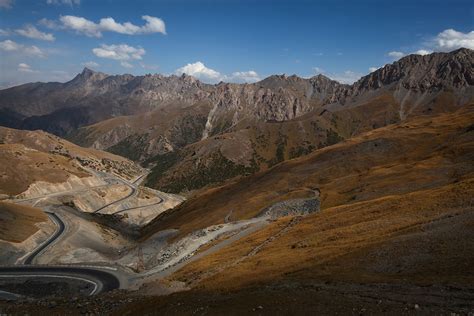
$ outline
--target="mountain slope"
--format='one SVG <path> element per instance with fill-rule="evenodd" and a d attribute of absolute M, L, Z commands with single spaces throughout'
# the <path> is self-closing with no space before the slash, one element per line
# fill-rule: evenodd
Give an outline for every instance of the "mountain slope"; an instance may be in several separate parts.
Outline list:
<path fill-rule="evenodd" d="M 61 183 L 75 179 L 83 179 L 87 181 L 94 178 L 93 172 L 110 172 L 127 179 L 132 179 L 141 173 L 142 169 L 134 163 L 124 158 L 106 152 L 80 147 L 51 134 L 40 131 L 26 131 L 0 127 L 0 181 L 0 194 L 9 195 L 16 195 L 25 191 L 33 184 L 39 181 L 50 183 Z"/>
<path fill-rule="evenodd" d="M 222 296 L 225 302 L 234 300 L 245 293 L 257 293 L 259 297 L 245 296 L 251 305 L 259 306 L 262 296 L 271 302 L 275 294 L 285 297 L 298 291 L 301 302 L 308 303 L 329 289 L 351 297 L 375 298 L 379 300 L 416 304 L 422 309 L 431 302 L 446 298 L 450 305 L 466 306 L 472 297 L 457 294 L 451 290 L 457 289 L 459 294 L 472 288 L 474 260 L 471 236 L 473 232 L 474 215 L 472 204 L 474 189 L 474 104 L 464 106 L 454 112 L 410 118 L 404 122 L 367 132 L 335 145 L 320 149 L 304 157 L 282 163 L 268 170 L 218 188 L 213 188 L 187 201 L 179 207 L 163 214 L 143 230 L 143 243 L 165 229 L 179 229 L 179 235 L 174 240 L 202 228 L 225 223 L 230 216 L 233 221 L 250 218 L 260 214 L 262 209 L 277 202 L 307 195 L 309 189 L 319 188 L 321 194 L 321 211 L 302 217 L 282 217 L 264 228 L 229 244 L 184 266 L 165 280 L 166 284 L 181 282 L 192 291 L 166 297 L 166 301 L 182 302 L 188 299 L 201 298 L 195 305 L 212 304 Z M 160 298 L 150 298 L 136 303 L 135 307 L 145 314 L 166 305 Z M 159 282 L 151 280 L 142 290 L 142 294 L 161 286 Z M 176 310 L 187 310 L 182 305 L 176 303 Z M 272 307 L 265 305 L 264 309 L 273 311 Z M 416 294 L 416 301 L 409 299 Z"/>
<path fill-rule="evenodd" d="M 460 49 L 449 53 L 435 53 L 428 55 L 409 55 L 366 76 L 352 85 L 343 85 L 321 75 L 306 79 L 295 76 L 275 75 L 253 84 L 228 84 L 206 85 L 189 76 L 171 76 L 151 75 L 134 77 L 130 75 L 109 76 L 86 69 L 70 82 L 63 84 L 31 84 L 0 91 L 0 109 L 6 114 L 3 124 L 10 124 L 19 118 L 21 128 L 43 128 L 61 135 L 67 133 L 69 139 L 81 145 L 109 151 L 155 168 L 148 179 L 148 186 L 171 192 L 178 192 L 199 189 L 205 186 L 218 184 L 227 179 L 260 171 L 282 161 L 304 155 L 314 150 L 358 134 L 421 115 L 451 112 L 474 100 L 474 50 Z M 43 116 L 30 116 L 33 112 Z"/>
<path fill-rule="evenodd" d="M 474 105 L 465 106 L 454 113 L 416 117 L 402 123 L 391 125 L 361 134 L 338 144 L 317 150 L 309 155 L 279 164 L 270 169 L 220 187 L 210 189 L 187 201 L 176 209 L 165 214 L 146 229 L 145 236 L 169 228 L 178 228 L 183 235 L 199 228 L 222 223 L 231 209 L 233 220 L 250 218 L 259 214 L 262 209 L 279 201 L 295 196 L 304 195 L 308 188 L 320 188 L 322 209 L 376 199 L 384 196 L 408 194 L 412 192 L 434 188 L 473 178 L 474 138 L 473 140 Z"/>

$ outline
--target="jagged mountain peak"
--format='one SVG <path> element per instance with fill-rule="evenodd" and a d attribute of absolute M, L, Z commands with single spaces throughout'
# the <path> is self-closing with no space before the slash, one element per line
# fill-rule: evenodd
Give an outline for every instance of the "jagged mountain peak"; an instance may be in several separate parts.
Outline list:
<path fill-rule="evenodd" d="M 438 52 L 425 55 L 412 54 L 404 57 L 394 63 L 385 65 L 372 73 L 363 77 L 353 84 L 352 88 L 351 95 L 357 95 L 364 91 L 377 89 L 394 84 L 409 90 L 421 92 L 432 90 L 446 89 L 466 87 L 474 85 L 474 51 L 466 48 L 463 48 L 447 53 Z"/>
<path fill-rule="evenodd" d="M 81 75 L 86 76 L 90 76 L 94 74 L 95 73 L 96 73 L 95 71 L 89 68 L 85 67 L 84 66 L 83 72 L 82 70 Z"/>
<path fill-rule="evenodd" d="M 82 72 L 77 75 L 69 82 L 72 83 L 80 83 L 85 82 L 91 80 L 95 81 L 102 80 L 109 76 L 110 75 L 104 74 L 106 73 L 99 72 L 92 70 L 89 68 L 85 67 Z"/>

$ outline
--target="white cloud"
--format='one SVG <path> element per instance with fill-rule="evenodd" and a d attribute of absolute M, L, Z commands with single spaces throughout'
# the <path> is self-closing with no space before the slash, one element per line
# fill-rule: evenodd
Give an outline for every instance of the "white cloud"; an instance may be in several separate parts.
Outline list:
<path fill-rule="evenodd" d="M 63 4 L 72 6 L 75 5 L 80 5 L 81 0 L 47 0 L 46 3 L 49 4 L 53 4 L 58 5 Z"/>
<path fill-rule="evenodd" d="M 199 61 L 194 63 L 186 65 L 182 67 L 177 69 L 175 72 L 177 75 L 186 74 L 208 82 L 218 82 L 221 78 L 221 74 L 214 70 L 206 67 L 202 62 Z"/>
<path fill-rule="evenodd" d="M 0 8 L 10 9 L 11 8 L 13 4 L 13 0 L 0 0 Z"/>
<path fill-rule="evenodd" d="M 425 55 L 431 54 L 432 52 L 433 51 L 423 49 L 419 49 L 421 50 L 418 50 L 414 52 L 413 53 L 413 54 L 422 55 L 424 56 Z"/>
<path fill-rule="evenodd" d="M 0 49 L 6 51 L 16 51 L 21 49 L 22 47 L 22 45 L 10 40 L 6 40 L 1 42 L 0 43 Z"/>
<path fill-rule="evenodd" d="M 82 17 L 68 15 L 59 17 L 64 28 L 74 30 L 79 33 L 84 34 L 90 37 L 102 37 L 102 32 L 107 31 L 130 35 L 157 33 L 167 34 L 164 21 L 159 18 L 146 15 L 142 16 L 142 19 L 146 21 L 146 24 L 142 26 L 138 26 L 129 22 L 121 23 L 117 23 L 112 17 L 103 18 L 97 23 L 93 22 Z M 46 20 L 42 23 L 52 25 L 49 20 Z"/>
<path fill-rule="evenodd" d="M 99 64 L 93 61 L 90 61 L 82 63 L 83 66 L 90 68 L 96 68 L 100 66 Z"/>
<path fill-rule="evenodd" d="M 9 36 L 11 33 L 9 30 L 1 29 L 0 30 L 0 36 Z"/>
<path fill-rule="evenodd" d="M 18 69 L 16 69 L 20 72 L 24 72 L 31 73 L 39 72 L 37 71 L 32 69 L 31 66 L 25 63 L 22 63 L 18 64 Z"/>
<path fill-rule="evenodd" d="M 438 50 L 443 51 L 449 51 L 457 49 L 462 47 L 472 49 L 474 49 L 474 30 L 468 33 L 464 33 L 457 31 L 453 29 L 446 29 L 440 33 L 434 38 L 433 43 L 434 47 Z"/>
<path fill-rule="evenodd" d="M 118 33 L 131 35 L 136 33 L 140 31 L 140 27 L 137 26 L 129 22 L 126 22 L 122 24 L 116 22 L 113 18 L 109 17 L 107 18 L 102 18 L 98 26 L 99 29 L 105 31 L 117 32 Z"/>
<path fill-rule="evenodd" d="M 46 55 L 41 49 L 36 46 L 28 46 L 16 43 L 16 42 L 10 40 L 0 41 L 0 50 L 6 51 L 9 52 L 17 52 L 24 53 L 24 54 L 36 57 L 45 57 Z"/>
<path fill-rule="evenodd" d="M 391 57 L 395 59 L 398 59 L 406 55 L 405 54 L 405 53 L 398 51 L 392 51 L 387 54 L 390 58 Z"/>
<path fill-rule="evenodd" d="M 97 24 L 82 17 L 80 17 L 65 15 L 67 16 L 60 16 L 60 20 L 65 28 L 71 29 L 90 37 L 101 37 L 102 35 L 99 28 L 98 24 Z"/>
<path fill-rule="evenodd" d="M 165 35 L 166 35 L 166 29 L 165 24 L 163 20 L 159 18 L 146 15 L 145 15 L 141 18 L 148 22 L 143 26 L 141 28 L 143 33 L 161 33 Z"/>
<path fill-rule="evenodd" d="M 16 32 L 17 33 L 23 36 L 30 38 L 48 41 L 54 41 L 55 39 L 52 33 L 45 33 L 38 30 L 35 26 L 31 25 L 27 25 L 22 29 L 17 29 Z"/>
<path fill-rule="evenodd" d="M 224 76 L 221 80 L 228 82 L 239 83 L 253 83 L 261 80 L 261 79 L 257 72 L 252 70 L 248 71 L 242 71 L 234 72 L 230 75 L 228 76 Z"/>
<path fill-rule="evenodd" d="M 371 73 L 379 69 L 381 67 L 369 67 L 369 72 Z"/>
<path fill-rule="evenodd" d="M 236 83 L 253 83 L 261 80 L 260 76 L 257 72 L 253 70 L 245 71 L 237 71 L 232 73 L 228 75 L 222 74 L 220 72 L 210 68 L 206 67 L 204 63 L 197 61 L 198 62 L 188 64 L 182 67 L 178 68 L 175 72 L 176 75 L 180 75 L 184 74 L 192 76 L 204 82 L 209 83 L 216 83 L 220 81 Z"/>
<path fill-rule="evenodd" d="M 147 52 L 143 48 L 139 47 L 135 47 L 124 44 L 116 45 L 108 45 L 102 44 L 100 48 L 95 48 L 92 50 L 95 55 L 102 58 L 106 58 L 121 61 L 137 60 L 141 60 L 143 55 Z"/>

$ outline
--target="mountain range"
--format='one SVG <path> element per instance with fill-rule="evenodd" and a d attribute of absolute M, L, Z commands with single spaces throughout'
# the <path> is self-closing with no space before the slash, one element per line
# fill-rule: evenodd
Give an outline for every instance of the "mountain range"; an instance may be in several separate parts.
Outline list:
<path fill-rule="evenodd" d="M 238 176 L 248 175 L 271 167 L 285 160 L 295 158 L 367 131 L 403 121 L 414 116 L 449 112 L 474 100 L 474 50 L 460 49 L 449 53 L 434 53 L 427 55 L 410 55 L 378 69 L 351 85 L 341 84 L 321 74 L 307 79 L 296 76 L 274 75 L 253 84 L 220 83 L 215 85 L 205 84 L 190 76 L 133 75 L 109 75 L 86 68 L 71 81 L 64 83 L 31 83 L 0 91 L 0 124 L 8 127 L 34 130 L 39 129 L 56 134 L 82 146 L 103 150 L 126 157 L 152 169 L 147 181 L 148 185 L 169 192 L 180 192 L 196 190 Z"/>

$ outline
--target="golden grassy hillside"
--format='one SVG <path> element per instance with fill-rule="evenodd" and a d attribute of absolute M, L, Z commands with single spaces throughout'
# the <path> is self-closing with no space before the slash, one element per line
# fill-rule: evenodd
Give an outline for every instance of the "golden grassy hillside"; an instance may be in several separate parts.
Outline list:
<path fill-rule="evenodd" d="M 474 232 L 474 212 L 471 200 L 474 195 L 474 180 L 470 179 L 436 188 L 398 195 L 391 195 L 367 201 L 329 208 L 302 219 L 284 218 L 262 230 L 216 253 L 189 264 L 175 274 L 174 278 L 194 286 L 203 286 L 207 288 L 234 288 L 289 279 L 368 283 L 373 282 L 390 282 L 406 280 L 416 284 L 429 285 L 438 283 L 468 285 L 474 283 L 474 246 L 470 237 Z M 290 229 L 269 243 L 264 242 L 289 225 Z M 262 243 L 266 245 L 255 254 L 248 255 Z"/>
<path fill-rule="evenodd" d="M 0 239 L 5 241 L 18 243 L 23 241 L 36 232 L 39 228 L 34 224 L 48 220 L 46 214 L 39 209 L 32 207 L 4 202 L 0 202 Z"/>
<path fill-rule="evenodd" d="M 148 315 L 160 311 L 170 314 L 191 314 L 197 311 L 210 314 L 241 314 L 245 313 L 278 314 L 310 314 L 316 312 L 323 314 L 392 314 L 411 313 L 442 314 L 452 311 L 467 311 L 473 308 L 470 301 L 474 279 L 474 176 L 474 106 L 470 105 L 453 113 L 420 117 L 365 133 L 333 146 L 319 150 L 305 157 L 282 163 L 269 170 L 229 184 L 203 192 L 176 209 L 165 214 L 144 230 L 144 238 L 161 229 L 179 228 L 182 235 L 195 229 L 223 221 L 229 210 L 233 209 L 233 220 L 257 215 L 260 209 L 279 200 L 304 195 L 306 187 L 320 187 L 322 195 L 322 211 L 307 216 L 280 218 L 263 229 L 211 254 L 190 263 L 173 274 L 164 282 L 181 281 L 193 290 L 164 297 L 151 298 L 127 305 L 120 313 L 126 314 L 128 309 Z M 157 285 L 152 282 L 143 288 L 145 292 Z"/>
<path fill-rule="evenodd" d="M 15 195 L 25 191 L 34 181 L 44 181 L 52 183 L 60 183 L 66 181 L 71 174 L 82 178 L 92 175 L 82 167 L 87 167 L 100 171 L 113 172 L 127 178 L 133 178 L 142 172 L 142 169 L 128 159 L 98 150 L 80 147 L 51 134 L 41 131 L 29 131 L 12 129 L 0 126 L 0 194 Z"/>
<path fill-rule="evenodd" d="M 278 201 L 285 200 L 309 187 L 318 187 L 321 191 L 322 209 L 371 200 L 386 196 L 407 194 L 412 192 L 440 187 L 471 178 L 474 171 L 474 141 L 472 122 L 474 122 L 474 105 L 464 107 L 453 113 L 434 116 L 423 116 L 361 134 L 341 143 L 318 150 L 306 156 L 282 163 L 268 170 L 217 188 L 210 189 L 187 201 L 178 208 L 165 213 L 144 229 L 144 239 L 157 231 L 169 228 L 178 228 L 183 235 L 200 228 L 224 222 L 225 216 L 232 210 L 233 220 L 250 218 L 259 213 L 261 209 Z"/>
<path fill-rule="evenodd" d="M 0 194 L 15 195 L 23 192 L 28 189 L 29 185 L 37 181 L 44 181 L 52 183 L 60 183 L 66 181 L 71 174 L 81 177 L 90 176 L 90 174 L 84 171 L 79 164 L 75 164 L 69 159 L 60 155 L 55 155 L 34 150 L 21 144 L 2 144 L 0 147 Z"/>

